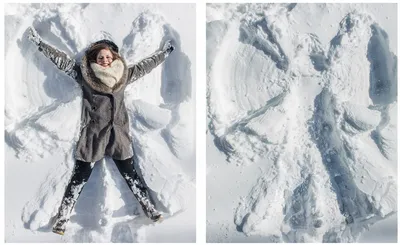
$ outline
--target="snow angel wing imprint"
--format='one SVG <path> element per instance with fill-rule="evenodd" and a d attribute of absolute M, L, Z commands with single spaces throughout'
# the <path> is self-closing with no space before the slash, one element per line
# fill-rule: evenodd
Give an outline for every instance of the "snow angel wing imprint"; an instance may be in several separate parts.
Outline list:
<path fill-rule="evenodd" d="M 281 44 L 284 38 L 279 31 L 286 28 L 282 27 L 287 21 L 284 14 L 283 20 L 276 23 L 271 22 L 266 18 L 245 15 L 240 19 L 230 24 L 224 32 L 225 37 L 212 37 L 220 35 L 219 29 L 210 24 L 208 36 L 209 40 L 218 40 L 218 55 L 214 55 L 215 59 L 209 69 L 209 102 L 210 132 L 214 135 L 216 146 L 226 154 L 228 161 L 243 164 L 254 162 L 262 155 L 267 152 L 269 147 L 284 140 L 285 128 L 281 127 L 282 133 L 272 136 L 265 128 L 274 128 L 273 122 L 263 115 L 272 111 L 276 120 L 284 122 L 286 117 L 280 114 L 278 109 L 272 109 L 280 106 L 293 79 L 289 70 L 289 56 Z M 230 58 L 233 62 L 225 62 Z M 219 72 L 222 68 L 226 72 Z M 225 100 L 222 104 L 221 99 Z"/>
<path fill-rule="evenodd" d="M 6 110 L 7 118 L 5 131 L 7 144 L 15 150 L 18 158 L 33 159 L 39 157 L 43 157 L 57 150 L 69 148 L 68 144 L 72 144 L 76 135 L 70 132 L 77 132 L 78 128 L 79 114 L 75 113 L 80 106 L 76 91 L 70 84 L 64 83 L 65 77 L 58 75 L 56 69 L 48 69 L 49 65 L 54 65 L 46 63 L 53 63 L 71 77 L 75 78 L 78 70 L 74 60 L 70 58 L 64 53 L 45 43 L 33 27 L 29 27 L 26 32 L 27 42 L 31 41 L 50 61 L 44 60 L 41 56 L 40 52 L 30 53 L 31 45 L 25 45 L 21 46 L 22 59 L 26 59 L 26 66 L 23 62 L 23 73 L 13 85 L 7 86 L 7 90 L 12 89 L 18 93 L 12 96 L 21 99 L 18 103 L 12 102 L 6 106 Z M 65 113 L 71 115 L 70 119 L 62 122 L 56 119 Z M 37 82 L 36 79 L 44 76 L 44 81 Z M 68 133 L 59 128 L 64 127 Z M 14 90 L 18 86 L 21 90 Z M 31 143 L 36 141 L 36 145 Z"/>
<path fill-rule="evenodd" d="M 39 50 L 56 65 L 56 67 L 70 76 L 74 79 L 76 79 L 80 71 L 79 66 L 74 59 L 71 59 L 68 55 L 44 42 L 37 32 L 33 27 L 29 27 L 28 39 L 32 41 L 36 45 L 37 45 Z"/>
<path fill-rule="evenodd" d="M 129 67 L 129 74 L 128 79 L 129 83 L 131 83 L 137 80 L 147 74 L 153 69 L 163 62 L 174 49 L 169 40 L 168 39 L 161 50 L 154 53 L 148 57 L 143 59 L 137 63 Z"/>

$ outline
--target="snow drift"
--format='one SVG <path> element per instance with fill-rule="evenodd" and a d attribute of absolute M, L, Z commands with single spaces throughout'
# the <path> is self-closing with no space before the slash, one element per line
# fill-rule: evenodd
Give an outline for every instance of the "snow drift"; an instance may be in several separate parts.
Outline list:
<path fill-rule="evenodd" d="M 6 21 L 5 128 L 6 154 L 11 161 L 6 162 L 7 169 L 12 169 L 18 158 L 32 165 L 46 158 L 49 167 L 38 166 L 36 171 L 47 171 L 47 175 L 37 187 L 35 192 L 19 198 L 24 208 L 19 210 L 21 221 L 8 217 L 14 228 L 6 228 L 6 241 L 15 242 L 28 240 L 27 230 L 49 232 L 51 225 L 50 220 L 56 213 L 74 165 L 73 153 L 79 131 L 81 103 L 81 92 L 79 86 L 47 60 L 25 36 L 27 27 L 33 25 L 45 41 L 65 52 L 79 61 L 85 49 L 91 42 L 104 38 L 112 39 L 120 48 L 120 52 L 129 65 L 157 50 L 166 39 L 171 39 L 175 50 L 164 63 L 143 78 L 126 88 L 125 102 L 130 117 L 133 145 L 139 167 L 158 209 L 167 214 L 164 224 L 150 225 L 143 216 L 141 208 L 124 182 L 112 160 L 106 158 L 95 164 L 94 170 L 80 197 L 74 210 L 63 242 L 108 242 L 181 241 L 191 242 L 195 239 L 194 179 L 195 174 L 194 131 L 193 67 L 191 62 L 195 57 L 186 55 L 187 49 L 195 49 L 192 44 L 182 43 L 181 34 L 187 41 L 187 36 L 193 34 L 185 30 L 181 32 L 164 17 L 167 9 L 174 6 L 162 5 L 102 4 L 10 4 L 6 6 Z M 179 10 L 186 9 L 189 13 L 176 15 L 183 20 L 193 13 L 193 5 L 175 5 Z M 18 187 L 6 184 L 6 196 L 19 195 Z M 43 240 L 60 241 L 61 238 L 50 232 Z M 152 230 L 165 230 L 164 234 L 159 234 L 152 238 Z M 8 202 L 5 210 L 16 210 Z M 36 178 L 33 172 L 31 178 L 23 181 L 30 182 Z M 36 236 L 35 241 L 44 241 Z"/>
<path fill-rule="evenodd" d="M 361 5 L 305 4 L 208 4 L 207 9 L 207 57 L 209 130 L 215 145 L 237 171 L 244 172 L 246 168 L 258 168 L 257 178 L 253 175 L 238 174 L 239 182 L 246 183 L 248 194 L 242 191 L 236 196 L 232 193 L 230 197 L 237 200 L 232 213 L 234 224 L 226 225 L 231 236 L 237 231 L 250 237 L 227 240 L 227 235 L 217 230 L 221 221 L 209 210 L 208 217 L 215 222 L 209 229 L 208 241 L 251 241 L 251 236 L 259 237 L 257 241 L 312 242 L 355 242 L 362 232 L 373 224 L 397 212 L 397 57 L 390 46 L 388 35 L 368 9 L 374 7 Z M 330 37 L 330 42 L 322 42 L 319 36 L 327 37 L 322 28 L 328 24 L 337 27 L 336 34 Z M 341 16 L 339 23 L 316 22 L 333 15 Z M 218 169 L 215 165 L 214 172 L 210 169 L 208 175 L 218 176 Z M 311 32 L 302 32 L 306 24 L 312 25 Z M 211 207 L 219 204 L 217 199 L 207 204 Z M 314 16 L 314 22 L 307 22 L 307 15 Z"/>

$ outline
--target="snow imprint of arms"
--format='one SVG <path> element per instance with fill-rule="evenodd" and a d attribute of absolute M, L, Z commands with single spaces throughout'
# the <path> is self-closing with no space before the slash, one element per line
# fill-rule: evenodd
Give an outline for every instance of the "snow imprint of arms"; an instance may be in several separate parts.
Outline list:
<path fill-rule="evenodd" d="M 269 124 L 270 121 L 262 119 L 262 115 L 271 110 L 280 103 L 285 96 L 288 85 L 292 80 L 285 72 L 288 62 L 274 36 L 268 29 L 267 24 L 258 21 L 239 24 L 231 24 L 225 34 L 224 38 L 213 38 L 219 34 L 213 32 L 215 28 L 208 24 L 208 40 L 214 40 L 220 46 L 214 47 L 219 50 L 214 61 L 208 59 L 208 91 L 209 117 L 212 119 L 209 126 L 215 137 L 216 145 L 230 158 L 245 162 L 256 160 L 258 155 L 266 151 L 268 142 L 262 132 L 257 132 L 257 128 L 261 129 L 263 124 Z M 259 152 L 242 158 L 242 154 L 250 153 L 252 148 Z M 231 145 L 236 144 L 250 150 L 243 150 L 239 147 Z M 263 45 L 253 45 L 262 41 Z M 215 53 L 209 49 L 208 54 Z M 234 62 L 225 62 L 232 59 Z M 250 128 L 245 126 L 251 124 Z"/>

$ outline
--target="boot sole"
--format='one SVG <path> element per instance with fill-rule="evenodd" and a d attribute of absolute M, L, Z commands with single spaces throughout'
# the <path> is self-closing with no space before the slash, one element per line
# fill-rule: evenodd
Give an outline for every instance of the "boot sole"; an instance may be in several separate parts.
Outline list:
<path fill-rule="evenodd" d="M 64 235 L 64 231 L 54 230 L 52 230 L 52 232 L 60 235 Z"/>
<path fill-rule="evenodd" d="M 161 217 L 156 220 L 153 220 L 154 223 L 160 223 L 164 221 L 164 220 L 163 216 L 159 216 Z"/>

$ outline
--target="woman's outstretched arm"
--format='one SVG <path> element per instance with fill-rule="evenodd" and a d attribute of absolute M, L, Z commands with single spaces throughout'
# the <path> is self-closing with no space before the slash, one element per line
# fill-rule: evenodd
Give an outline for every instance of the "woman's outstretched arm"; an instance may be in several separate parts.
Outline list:
<path fill-rule="evenodd" d="M 61 51 L 42 41 L 42 38 L 38 34 L 34 28 L 30 27 L 28 29 L 28 39 L 38 46 L 39 51 L 41 52 L 54 63 L 57 67 L 59 69 L 74 79 L 76 79 L 80 70 L 79 66 L 74 59 L 71 59 L 68 55 Z"/>
<path fill-rule="evenodd" d="M 149 73 L 156 67 L 162 63 L 174 49 L 174 48 L 170 43 L 170 41 L 167 41 L 164 45 L 162 50 L 158 51 L 157 51 L 150 56 L 129 67 L 128 76 L 128 83 L 131 83 Z"/>

